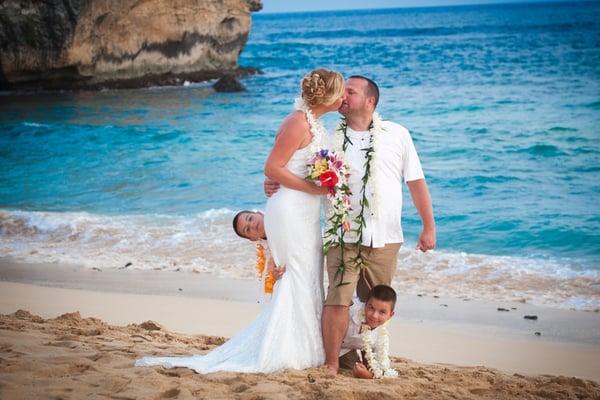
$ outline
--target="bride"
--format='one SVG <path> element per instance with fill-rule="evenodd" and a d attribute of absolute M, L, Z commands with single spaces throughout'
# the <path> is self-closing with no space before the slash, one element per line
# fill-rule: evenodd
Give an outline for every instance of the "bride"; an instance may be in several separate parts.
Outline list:
<path fill-rule="evenodd" d="M 188 367 L 200 373 L 223 371 L 250 372 L 274 372 L 286 369 L 301 369 L 320 366 L 325 362 L 320 323 L 323 300 L 323 260 L 320 221 L 320 196 L 326 194 L 327 190 L 304 179 L 307 174 L 307 162 L 311 156 L 325 146 L 327 133 L 319 117 L 328 112 L 337 111 L 342 102 L 344 94 L 344 78 L 337 72 L 324 69 L 317 69 L 304 76 L 301 85 L 301 96 L 295 110 L 283 122 L 265 166 L 265 175 L 281 184 L 282 188 L 267 200 L 264 220 L 269 249 L 276 265 L 285 266 L 286 272 L 274 287 L 272 299 L 251 324 L 223 345 L 202 356 L 198 355 L 187 357 L 146 357 L 136 361 L 136 366 Z"/>

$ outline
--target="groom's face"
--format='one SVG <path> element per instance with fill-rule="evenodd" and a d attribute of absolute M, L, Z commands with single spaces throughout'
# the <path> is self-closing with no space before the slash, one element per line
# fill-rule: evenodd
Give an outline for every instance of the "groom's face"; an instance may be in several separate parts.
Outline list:
<path fill-rule="evenodd" d="M 367 110 L 367 82 L 363 79 L 351 78 L 346 81 L 345 88 L 345 97 L 339 110 L 340 114 L 346 116 L 361 113 Z"/>
<path fill-rule="evenodd" d="M 246 212 L 248 213 L 243 213 L 238 217 L 236 229 L 238 232 L 246 238 L 252 241 L 256 241 L 265 238 L 264 223 L 264 218 L 263 214 L 256 212 Z"/>

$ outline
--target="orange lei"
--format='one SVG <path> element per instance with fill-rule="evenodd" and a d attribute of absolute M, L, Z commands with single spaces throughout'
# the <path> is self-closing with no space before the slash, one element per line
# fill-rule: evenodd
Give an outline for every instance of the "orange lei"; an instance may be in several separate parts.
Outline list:
<path fill-rule="evenodd" d="M 256 247 L 257 249 L 257 271 L 259 280 L 261 280 L 263 276 L 265 268 L 266 262 L 263 245 L 261 243 L 257 243 Z M 273 287 L 275 283 L 275 278 L 273 272 L 269 270 L 265 276 L 264 287 L 264 292 L 270 294 L 273 292 Z"/>
<path fill-rule="evenodd" d="M 272 294 L 273 290 L 273 287 L 275 283 L 275 279 L 274 275 L 272 271 L 269 271 L 266 276 L 265 281 L 264 292 L 270 294 Z"/>
<path fill-rule="evenodd" d="M 264 248 L 263 246 L 260 242 L 256 244 L 257 252 L 257 266 L 258 280 L 262 280 L 266 262 L 264 252 Z"/>

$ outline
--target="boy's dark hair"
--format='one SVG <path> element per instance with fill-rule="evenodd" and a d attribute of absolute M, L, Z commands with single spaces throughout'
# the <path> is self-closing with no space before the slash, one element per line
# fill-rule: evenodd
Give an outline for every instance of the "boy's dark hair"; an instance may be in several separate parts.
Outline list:
<path fill-rule="evenodd" d="M 367 93 L 365 93 L 369 96 L 373 96 L 375 99 L 374 107 L 376 107 L 378 103 L 380 95 L 379 88 L 377 84 L 372 80 L 371 79 L 361 75 L 353 75 L 348 78 L 351 79 L 353 78 L 358 79 L 362 79 L 366 81 L 367 83 Z"/>
<path fill-rule="evenodd" d="M 392 287 L 385 285 L 378 285 L 373 287 L 369 293 L 367 300 L 367 302 L 372 298 L 382 301 L 391 303 L 391 310 L 394 310 L 397 299 L 396 293 Z"/>
<path fill-rule="evenodd" d="M 240 237 L 243 238 L 248 239 L 248 238 L 240 233 L 237 228 L 237 223 L 240 216 L 245 213 L 254 213 L 253 211 L 247 210 L 242 210 L 236 214 L 233 220 L 233 228 L 234 232 Z"/>

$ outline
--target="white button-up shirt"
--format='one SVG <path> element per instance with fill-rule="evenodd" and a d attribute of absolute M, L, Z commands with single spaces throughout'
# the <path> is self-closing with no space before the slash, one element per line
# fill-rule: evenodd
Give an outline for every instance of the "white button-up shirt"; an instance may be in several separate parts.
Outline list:
<path fill-rule="evenodd" d="M 388 121 L 384 121 L 383 126 L 385 130 L 376 141 L 376 147 L 371 172 L 371 177 L 376 176 L 378 196 L 376 202 L 377 216 L 366 206 L 363 214 L 367 225 L 363 229 L 363 245 L 375 248 L 383 247 L 389 243 L 400 243 L 404 241 L 401 225 L 402 197 L 402 181 L 407 182 L 425 178 L 418 155 L 408 130 L 401 125 Z M 349 186 L 352 193 L 351 199 L 352 209 L 350 213 L 351 231 L 345 233 L 344 240 L 348 243 L 356 243 L 358 239 L 355 230 L 358 226 L 354 221 L 360 210 L 362 179 L 365 169 L 366 155 L 364 149 L 369 148 L 369 131 L 358 132 L 348 128 L 346 133 L 352 144 L 348 144 L 345 154 L 345 160 L 350 166 Z M 371 203 L 373 198 L 370 190 L 373 185 L 367 184 L 367 200 Z"/>
<path fill-rule="evenodd" d="M 353 303 L 349 308 L 349 319 L 348 328 L 342 343 L 340 357 L 352 350 L 360 350 L 362 347 L 362 339 L 360 335 L 361 326 L 364 322 L 364 316 L 363 312 L 365 305 L 356 297 L 353 298 Z"/>

